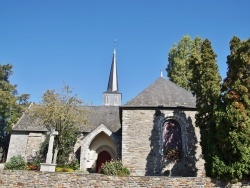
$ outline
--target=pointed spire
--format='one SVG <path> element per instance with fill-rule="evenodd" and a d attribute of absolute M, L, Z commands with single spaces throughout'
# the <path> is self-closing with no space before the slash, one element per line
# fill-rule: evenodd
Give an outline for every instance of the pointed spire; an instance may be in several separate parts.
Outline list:
<path fill-rule="evenodd" d="M 115 50 L 116 44 L 116 40 L 115 38 L 114 45 L 114 51 L 112 61 L 110 73 L 109 80 L 108 84 L 107 91 L 112 92 L 117 92 L 119 90 L 118 87 L 118 83 L 117 70 L 116 55 L 116 48 Z"/>
<path fill-rule="evenodd" d="M 109 78 L 108 87 L 107 86 L 107 91 L 103 93 L 103 105 L 108 106 L 120 106 L 121 104 L 122 99 L 122 95 L 119 91 L 118 86 L 117 66 L 116 57 L 116 40 L 115 38 L 114 45 L 114 50 L 111 67 Z"/>

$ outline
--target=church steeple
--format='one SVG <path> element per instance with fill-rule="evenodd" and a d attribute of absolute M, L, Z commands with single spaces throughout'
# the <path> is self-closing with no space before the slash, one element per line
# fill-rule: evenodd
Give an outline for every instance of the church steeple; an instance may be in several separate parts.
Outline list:
<path fill-rule="evenodd" d="M 114 51 L 112 61 L 110 72 L 109 80 L 107 90 L 109 92 L 117 92 L 119 91 L 118 86 L 118 80 L 117 71 L 116 56 L 116 51 L 114 48 Z"/>
<path fill-rule="evenodd" d="M 119 92 L 118 83 L 117 65 L 116 56 L 116 50 L 114 46 L 114 49 L 112 61 L 109 78 L 108 84 L 107 91 L 103 93 L 103 105 L 108 106 L 120 106 L 121 104 L 121 93 Z M 115 43 L 116 45 L 116 40 Z"/>

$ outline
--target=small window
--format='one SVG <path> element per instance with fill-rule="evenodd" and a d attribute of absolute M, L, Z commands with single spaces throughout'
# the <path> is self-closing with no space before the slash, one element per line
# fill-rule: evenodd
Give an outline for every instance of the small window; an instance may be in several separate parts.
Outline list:
<path fill-rule="evenodd" d="M 118 96 L 115 96 L 115 100 L 114 104 L 118 104 Z"/>
<path fill-rule="evenodd" d="M 109 97 L 107 95 L 105 98 L 105 103 L 106 105 L 109 104 Z"/>

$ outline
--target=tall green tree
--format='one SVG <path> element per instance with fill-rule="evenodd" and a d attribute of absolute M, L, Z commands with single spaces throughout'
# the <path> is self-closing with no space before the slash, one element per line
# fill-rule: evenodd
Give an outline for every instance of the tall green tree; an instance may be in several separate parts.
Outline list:
<path fill-rule="evenodd" d="M 218 112 L 218 129 L 217 138 L 219 142 L 220 155 L 215 158 L 215 163 L 213 169 L 213 175 L 217 177 L 224 177 L 237 180 L 242 178 L 246 175 L 250 175 L 250 39 L 243 41 L 234 36 L 230 42 L 230 54 L 227 58 L 228 69 L 227 76 L 223 82 L 222 93 L 222 104 L 221 108 Z"/>
<path fill-rule="evenodd" d="M 8 149 L 9 144 L 10 134 L 12 127 L 12 125 L 16 123 L 18 119 L 21 115 L 28 103 L 28 101 L 29 95 L 25 94 L 21 95 L 18 95 L 18 93 L 16 89 L 17 86 L 10 83 L 9 78 L 13 73 L 12 69 L 13 67 L 12 65 L 8 64 L 4 65 L 0 65 L 0 148 L 3 152 L 3 156 L 0 159 L 4 161 L 6 157 Z"/>
<path fill-rule="evenodd" d="M 196 37 L 193 41 L 190 36 L 186 35 L 181 38 L 181 39 L 176 46 L 176 44 L 171 48 L 169 53 L 168 56 L 168 61 L 169 63 L 166 69 L 168 76 L 171 81 L 184 88 L 187 90 L 190 90 L 190 85 L 189 83 L 192 76 L 192 71 L 189 66 L 189 58 L 193 51 L 195 49 L 199 50 L 201 45 L 202 40 L 200 37 Z"/>
<path fill-rule="evenodd" d="M 211 175 L 211 170 L 212 166 L 213 158 L 216 153 L 216 125 L 214 112 L 215 113 L 220 95 L 221 78 L 218 71 L 218 67 L 216 63 L 216 59 L 217 55 L 213 51 L 210 41 L 206 38 L 202 43 L 200 49 L 194 49 L 190 58 L 190 67 L 192 71 L 192 77 L 190 80 L 190 84 L 191 90 L 196 96 L 196 105 L 197 109 L 196 120 L 196 126 L 200 127 L 201 137 L 201 143 L 203 155 L 206 162 L 205 164 L 206 172 Z"/>
<path fill-rule="evenodd" d="M 77 137 L 80 132 L 80 127 L 83 125 L 87 125 L 87 117 L 86 110 L 82 107 L 83 101 L 78 98 L 68 86 L 64 86 L 61 91 L 52 90 L 48 90 L 43 94 L 42 98 L 42 102 L 38 105 L 34 105 L 31 107 L 29 112 L 32 117 L 40 121 L 39 123 L 47 128 L 49 132 L 55 130 L 59 132 L 59 135 L 56 136 L 54 140 L 54 152 L 53 163 L 57 162 L 62 164 L 68 162 L 69 154 L 73 151 L 74 147 Z"/>

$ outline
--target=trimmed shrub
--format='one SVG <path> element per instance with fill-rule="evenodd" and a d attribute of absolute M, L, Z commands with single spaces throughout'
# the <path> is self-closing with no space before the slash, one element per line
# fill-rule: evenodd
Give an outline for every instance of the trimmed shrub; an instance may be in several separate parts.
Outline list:
<path fill-rule="evenodd" d="M 103 164 L 102 165 L 101 169 L 101 173 L 107 175 L 124 176 L 129 176 L 130 174 L 129 170 L 125 167 L 123 167 L 122 161 L 118 160 L 113 160 L 115 161 L 106 162 Z"/>
<path fill-rule="evenodd" d="M 24 157 L 20 155 L 16 156 L 14 156 L 10 158 L 10 162 L 5 163 L 5 169 L 12 170 L 24 170 L 26 166 L 26 163 Z"/>

